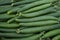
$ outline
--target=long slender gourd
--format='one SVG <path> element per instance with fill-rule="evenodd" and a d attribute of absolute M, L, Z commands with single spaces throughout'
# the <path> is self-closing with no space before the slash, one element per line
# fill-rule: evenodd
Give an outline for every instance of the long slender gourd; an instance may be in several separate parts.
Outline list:
<path fill-rule="evenodd" d="M 47 20 L 57 20 L 58 18 L 51 16 L 37 16 L 39 17 L 30 18 L 18 19 L 14 19 L 18 22 L 32 22 L 36 21 Z"/>
<path fill-rule="evenodd" d="M 60 17 L 58 17 L 58 21 L 60 22 Z"/>
<path fill-rule="evenodd" d="M 44 33 L 43 31 L 42 33 L 30 36 L 31 37 L 21 38 L 19 39 L 21 40 L 35 40 L 42 36 Z M 4 39 L 7 40 L 20 40 L 18 39 Z"/>
<path fill-rule="evenodd" d="M 60 40 L 60 35 L 56 35 L 58 36 L 53 37 L 52 40 Z"/>
<path fill-rule="evenodd" d="M 57 11 L 57 12 L 49 14 L 47 15 L 58 17 L 60 16 L 60 10 Z"/>
<path fill-rule="evenodd" d="M 18 16 L 14 16 L 16 17 L 10 19 L 10 20 L 7 21 L 7 23 L 10 23 L 14 21 L 16 19 L 21 17 L 17 15 Z"/>
<path fill-rule="evenodd" d="M 0 20 L 3 20 L 15 17 L 15 15 L 9 15 L 5 13 L 4 14 L 0 14 Z"/>
<path fill-rule="evenodd" d="M 31 34 L 23 34 L 11 33 L 0 33 L 0 37 L 15 37 L 13 38 L 20 37 L 25 37 L 33 35 Z"/>
<path fill-rule="evenodd" d="M 60 34 L 60 29 L 54 29 L 56 30 L 52 30 L 43 35 L 42 38 L 46 38 L 54 36 Z"/>
<path fill-rule="evenodd" d="M 58 0 L 46 0 L 48 1 L 44 0 L 39 0 L 41 1 L 38 1 L 28 4 L 22 8 L 21 9 L 20 11 L 23 11 L 31 8 L 35 6 L 43 4 L 53 2 Z"/>
<path fill-rule="evenodd" d="M 24 1 L 22 0 L 12 0 L 15 2 Z"/>
<path fill-rule="evenodd" d="M 16 33 L 17 28 L 10 28 L 12 29 L 6 28 L 0 28 L 0 32 L 7 33 Z M 26 27 L 20 27 L 20 29 L 24 29 Z"/>
<path fill-rule="evenodd" d="M 7 14 L 11 14 L 17 12 L 23 7 L 26 5 L 19 5 L 21 6 L 16 6 L 9 10 L 8 10 Z M 13 5 L 12 4 L 12 6 L 13 6 Z"/>
<path fill-rule="evenodd" d="M 41 5 L 30 9 L 22 12 L 23 13 L 28 13 L 40 10 L 44 9 L 51 6 L 51 3 L 46 4 L 42 5 Z"/>
<path fill-rule="evenodd" d="M 19 5 L 23 4 L 30 3 L 37 1 L 38 0 L 24 0 L 17 2 L 11 4 L 15 5 Z"/>
<path fill-rule="evenodd" d="M 24 17 L 33 17 L 46 14 L 48 13 L 49 14 L 48 12 L 54 12 L 55 11 L 54 7 L 48 7 L 50 8 L 46 8 L 46 9 L 35 12 L 26 14 L 20 14 Z"/>
<path fill-rule="evenodd" d="M 0 6 L 0 13 L 6 12 L 12 8 L 11 5 L 8 5 L 4 6 Z"/>
<path fill-rule="evenodd" d="M 0 27 L 5 28 L 18 28 L 20 26 L 18 24 L 14 23 L 9 24 L 5 22 L 0 22 Z"/>
<path fill-rule="evenodd" d="M 60 0 L 59 0 L 57 4 L 57 5 L 59 8 L 60 10 Z"/>
<path fill-rule="evenodd" d="M 17 10 L 21 9 L 17 7 L 16 9 L 16 7 L 14 8 L 10 10 L 9 10 L 7 14 L 9 14 L 17 12 Z"/>
<path fill-rule="evenodd" d="M 12 0 L 0 0 L 0 5 L 2 5 L 11 4 L 12 2 Z"/>
<path fill-rule="evenodd" d="M 14 6 L 12 9 L 8 10 L 7 14 L 12 14 L 16 12 L 18 12 L 18 10 L 19 10 L 27 4 L 16 6 L 15 6 L 12 4 L 10 5 Z"/>
<path fill-rule="evenodd" d="M 0 28 L 0 32 L 11 33 L 16 33 L 16 30 L 18 29 L 10 29 L 6 28 L 8 29 L 4 28 Z"/>
<path fill-rule="evenodd" d="M 45 31 L 55 29 L 60 28 L 60 24 L 56 24 L 54 25 L 49 26 L 45 26 L 39 27 L 41 26 L 37 27 L 30 28 L 20 29 L 22 30 L 19 29 L 18 28 L 16 32 L 19 33 L 35 33 Z"/>
<path fill-rule="evenodd" d="M 43 21 L 33 22 L 23 23 L 19 23 L 20 26 L 28 26 L 26 27 L 33 26 L 42 26 L 46 25 L 57 24 L 59 22 L 54 20 L 49 20 L 47 21 Z"/>

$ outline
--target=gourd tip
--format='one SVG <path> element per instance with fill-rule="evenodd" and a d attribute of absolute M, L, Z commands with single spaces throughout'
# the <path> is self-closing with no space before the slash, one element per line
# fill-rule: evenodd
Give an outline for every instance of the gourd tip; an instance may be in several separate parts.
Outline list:
<path fill-rule="evenodd" d="M 17 28 L 16 33 L 20 33 L 20 29 L 18 29 Z"/>

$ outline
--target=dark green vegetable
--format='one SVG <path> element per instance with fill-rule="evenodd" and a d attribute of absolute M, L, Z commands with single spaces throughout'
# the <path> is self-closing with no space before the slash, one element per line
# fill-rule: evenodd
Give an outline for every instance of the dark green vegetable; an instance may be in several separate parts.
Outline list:
<path fill-rule="evenodd" d="M 35 7 L 28 10 L 21 12 L 24 13 L 28 13 L 40 10 L 51 6 L 51 3 L 47 4 L 46 4 Z"/>
<path fill-rule="evenodd" d="M 0 37 L 15 37 L 13 38 L 18 37 L 22 37 L 31 36 L 33 34 L 23 34 L 11 33 L 0 33 Z"/>
<path fill-rule="evenodd" d="M 21 9 L 20 11 L 23 11 L 31 8 L 35 6 L 43 4 L 53 2 L 58 0 L 46 0 L 48 1 L 44 0 L 41 0 L 28 4 L 22 8 Z"/>
<path fill-rule="evenodd" d="M 52 40 L 60 40 L 60 35 L 58 35 L 54 37 L 53 38 Z"/>
<path fill-rule="evenodd" d="M 33 17 L 46 14 L 48 13 L 49 14 L 48 12 L 54 12 L 55 11 L 54 7 L 49 7 L 49 8 L 42 10 L 41 10 L 37 12 L 30 13 L 26 14 L 22 14 L 23 17 Z"/>
<path fill-rule="evenodd" d="M 22 0 L 12 0 L 15 2 L 24 1 Z"/>
<path fill-rule="evenodd" d="M 58 21 L 60 22 L 60 17 L 58 17 Z"/>
<path fill-rule="evenodd" d="M 3 39 L 6 40 L 35 40 L 42 36 L 44 33 L 43 31 L 42 33 L 30 36 L 30 37 L 23 38 L 17 39 Z"/>
<path fill-rule="evenodd" d="M 27 27 L 32 26 L 42 26 L 46 25 L 57 24 L 59 22 L 54 20 L 53 20 L 49 20 L 47 21 L 43 21 L 33 22 L 23 23 L 19 23 L 19 25 L 24 26 L 29 26 Z"/>
<path fill-rule="evenodd" d="M 12 8 L 11 5 L 7 5 L 3 6 L 0 6 L 0 13 L 6 12 Z"/>
<path fill-rule="evenodd" d="M 24 0 L 20 1 L 13 3 L 13 5 L 17 5 L 29 3 L 37 1 L 38 0 Z"/>
<path fill-rule="evenodd" d="M 20 9 L 26 5 L 21 5 L 19 6 L 14 6 L 12 9 L 8 10 L 7 14 L 12 14 L 16 12 L 19 12 Z M 13 7 L 13 4 L 12 5 Z"/>
<path fill-rule="evenodd" d="M 16 33 L 16 30 L 18 29 L 12 29 L 0 28 L 0 31 L 3 32 L 12 33 Z"/>
<path fill-rule="evenodd" d="M 15 15 L 9 15 L 5 13 L 4 14 L 0 14 L 0 20 L 3 20 L 15 17 Z"/>
<path fill-rule="evenodd" d="M 14 21 L 15 19 L 20 18 L 20 15 L 15 16 L 17 17 L 11 18 L 11 19 L 6 22 L 9 23 L 10 23 Z"/>
<path fill-rule="evenodd" d="M 52 30 L 43 35 L 42 38 L 47 38 L 60 34 L 60 29 L 54 29 L 56 30 Z"/>
<path fill-rule="evenodd" d="M 7 33 L 16 33 L 16 30 L 19 28 L 14 28 L 8 29 L 10 28 L 0 28 L 0 32 Z M 20 29 L 24 29 L 26 27 L 20 27 Z"/>
<path fill-rule="evenodd" d="M 59 6 L 60 8 L 60 2 L 59 0 L 57 6 Z"/>
<path fill-rule="evenodd" d="M 17 22 L 32 22 L 36 21 L 47 20 L 57 20 L 58 18 L 51 16 L 40 16 L 38 17 L 30 18 L 26 19 L 28 18 L 20 19 L 16 19 Z"/>
<path fill-rule="evenodd" d="M 11 4 L 12 2 L 12 0 L 0 0 L 0 5 L 2 5 Z"/>
<path fill-rule="evenodd" d="M 42 26 L 30 28 L 20 29 L 22 30 L 19 29 L 18 28 L 17 33 L 34 33 L 39 32 L 46 31 L 54 29 L 60 28 L 60 24 L 57 24 L 49 26 L 44 26 L 40 27 Z"/>
<path fill-rule="evenodd" d="M 7 28 L 15 28 L 19 27 L 19 25 L 14 23 L 9 24 L 5 22 L 0 22 L 0 27 Z"/>
<path fill-rule="evenodd" d="M 7 14 L 9 14 L 17 12 L 20 8 L 16 7 L 14 8 L 10 10 L 9 10 Z"/>
<path fill-rule="evenodd" d="M 51 13 L 47 15 L 49 16 L 53 16 L 58 17 L 60 16 L 60 10 L 56 11 L 55 13 Z"/>

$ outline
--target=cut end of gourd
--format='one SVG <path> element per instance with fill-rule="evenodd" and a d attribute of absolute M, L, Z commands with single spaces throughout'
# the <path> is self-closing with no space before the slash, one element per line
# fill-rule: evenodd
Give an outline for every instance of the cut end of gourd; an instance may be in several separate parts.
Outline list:
<path fill-rule="evenodd" d="M 19 22 L 18 19 L 15 19 L 16 22 Z"/>
<path fill-rule="evenodd" d="M 45 32 L 46 31 L 44 31 L 40 33 L 42 33 L 44 36 Z"/>
<path fill-rule="evenodd" d="M 45 32 L 46 31 L 44 31 L 40 33 L 42 33 L 44 36 Z M 42 39 L 46 37 L 42 36 L 41 39 L 42 37 Z"/>
<path fill-rule="evenodd" d="M 40 40 L 42 40 L 41 36 L 39 39 Z"/>
<path fill-rule="evenodd" d="M 18 16 L 20 14 L 18 13 L 15 15 Z"/>
<path fill-rule="evenodd" d="M 46 37 L 43 36 L 40 38 L 44 39 Z"/>
<path fill-rule="evenodd" d="M 9 23 L 9 21 L 6 22 Z"/>
<path fill-rule="evenodd" d="M 23 14 L 20 12 L 19 15 L 20 16 Z"/>
<path fill-rule="evenodd" d="M 19 19 L 14 19 L 17 20 Z"/>
<path fill-rule="evenodd" d="M 58 8 L 58 6 L 56 5 L 54 5 L 54 8 Z"/>
<path fill-rule="evenodd" d="M 16 33 L 20 33 L 20 29 L 18 29 L 17 28 Z"/>
<path fill-rule="evenodd" d="M 7 23 L 10 23 L 10 20 L 8 20 Z"/>
<path fill-rule="evenodd" d="M 46 39 L 50 40 L 52 39 L 48 38 Z"/>
<path fill-rule="evenodd" d="M 14 3 L 12 3 L 11 6 L 14 6 Z"/>
<path fill-rule="evenodd" d="M 11 0 L 11 2 L 14 2 L 14 0 Z"/>
<path fill-rule="evenodd" d="M 12 11 L 8 11 L 7 14 L 10 14 L 11 12 Z"/>
<path fill-rule="evenodd" d="M 9 23 L 10 23 L 14 21 L 14 19 L 11 19 L 6 22 Z"/>

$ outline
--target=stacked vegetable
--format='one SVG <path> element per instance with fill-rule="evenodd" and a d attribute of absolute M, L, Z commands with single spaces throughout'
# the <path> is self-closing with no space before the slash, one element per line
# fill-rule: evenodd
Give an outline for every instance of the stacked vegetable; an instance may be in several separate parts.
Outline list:
<path fill-rule="evenodd" d="M 0 3 L 0 40 L 60 40 L 60 3 L 59 5 L 60 1 L 60 0 L 1 0 Z"/>

